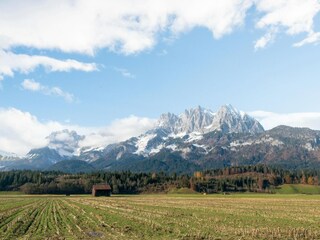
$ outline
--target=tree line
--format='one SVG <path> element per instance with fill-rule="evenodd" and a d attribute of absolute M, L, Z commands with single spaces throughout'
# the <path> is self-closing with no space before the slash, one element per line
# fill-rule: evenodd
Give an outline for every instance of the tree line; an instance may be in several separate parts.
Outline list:
<path fill-rule="evenodd" d="M 290 171 L 279 168 L 261 165 L 251 166 L 229 167 L 221 169 L 208 170 L 201 172 L 196 172 L 192 175 L 186 175 L 170 174 L 162 172 L 156 173 L 134 173 L 129 171 L 113 172 L 101 172 L 74 174 L 66 174 L 61 172 L 47 171 L 32 171 L 28 170 L 22 171 L 14 171 L 0 172 L 0 191 L 21 191 L 28 194 L 86 194 L 91 193 L 93 184 L 106 183 L 110 184 L 113 193 L 118 194 L 129 194 L 167 192 L 172 189 L 189 188 L 195 191 L 205 193 L 234 192 L 266 192 L 270 193 L 278 186 L 284 184 L 300 184 L 319 185 L 319 178 L 320 171 L 316 170 L 302 170 Z"/>

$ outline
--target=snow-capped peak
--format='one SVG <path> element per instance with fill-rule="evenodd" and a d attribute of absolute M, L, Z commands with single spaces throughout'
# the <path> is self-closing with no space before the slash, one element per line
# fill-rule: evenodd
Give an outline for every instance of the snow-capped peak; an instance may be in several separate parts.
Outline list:
<path fill-rule="evenodd" d="M 107 154 L 112 153 L 117 159 L 126 153 L 148 156 L 159 152 L 168 146 L 181 146 L 176 149 L 182 152 L 190 151 L 189 144 L 196 144 L 204 138 L 204 134 L 214 131 L 221 131 L 224 133 L 230 133 L 234 132 L 241 133 L 250 133 L 254 134 L 264 131 L 260 123 L 248 115 L 239 111 L 230 105 L 224 105 L 216 112 L 204 108 L 200 106 L 186 110 L 179 115 L 168 113 L 162 114 L 157 122 L 156 127 L 139 136 L 117 144 L 112 144 L 105 147 L 83 146 L 80 148 L 79 144 L 85 137 L 77 134 L 75 131 L 64 130 L 52 133 L 47 137 L 48 141 L 48 145 L 43 148 L 31 150 L 26 157 L 31 162 L 45 159 L 51 163 L 65 159 L 69 159 L 73 157 L 77 157 L 86 161 L 92 161 L 103 157 Z"/>
<path fill-rule="evenodd" d="M 162 114 L 158 121 L 157 128 L 166 130 L 170 134 L 176 134 L 185 133 L 187 134 L 195 131 L 200 132 L 204 132 L 204 128 L 210 124 L 213 120 L 214 114 L 211 110 L 203 108 L 199 105 L 198 107 L 185 110 L 183 113 L 178 116 L 174 114 L 170 113 Z"/>
<path fill-rule="evenodd" d="M 228 104 L 229 105 L 224 105 L 215 113 L 208 109 L 203 108 L 200 106 L 186 110 L 178 116 L 174 114 L 170 113 L 165 114 L 161 115 L 157 125 L 157 129 L 163 129 L 169 134 L 179 134 L 179 135 L 183 133 L 188 134 L 195 132 L 205 133 L 216 130 L 225 132 L 256 133 L 264 131 L 262 127 L 259 122 L 245 113 L 236 109 L 232 105 Z"/>
<path fill-rule="evenodd" d="M 218 111 L 215 115 L 212 123 L 207 129 L 210 131 L 218 130 L 223 132 L 226 133 L 230 132 L 245 133 L 259 133 L 264 131 L 263 127 L 262 126 L 258 121 L 251 117 L 247 114 L 236 109 L 231 105 L 223 105 Z"/>
<path fill-rule="evenodd" d="M 178 129 L 178 132 L 184 132 L 188 133 L 197 132 L 201 132 L 203 133 L 206 126 L 207 126 L 212 122 L 214 115 L 212 111 L 207 109 L 201 108 L 203 107 L 198 106 L 197 108 L 192 108 L 188 110 L 187 111 L 186 109 L 184 113 L 180 115 L 181 122 L 180 129 Z"/>
<path fill-rule="evenodd" d="M 204 134 L 213 131 L 221 131 L 224 133 L 229 133 L 233 132 L 240 133 L 251 133 L 253 134 L 263 132 L 264 130 L 260 123 L 245 113 L 236 109 L 231 105 L 224 105 L 215 113 L 208 109 L 203 108 L 200 106 L 185 110 L 182 114 L 178 115 L 171 113 L 162 114 L 158 120 L 156 128 L 149 131 L 148 132 L 137 137 L 133 144 L 136 148 L 135 154 L 146 155 L 157 152 L 164 146 L 166 141 L 170 141 L 170 139 L 181 139 L 187 137 L 184 141 L 185 143 L 201 140 Z"/>
<path fill-rule="evenodd" d="M 161 115 L 157 123 L 157 128 L 160 128 L 165 130 L 169 132 L 175 132 L 176 127 L 178 126 L 180 122 L 180 118 L 174 114 L 172 113 L 166 113 Z"/>

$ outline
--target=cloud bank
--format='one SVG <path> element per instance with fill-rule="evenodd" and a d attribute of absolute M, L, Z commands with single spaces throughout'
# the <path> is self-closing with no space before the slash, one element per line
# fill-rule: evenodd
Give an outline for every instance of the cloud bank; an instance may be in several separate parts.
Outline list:
<path fill-rule="evenodd" d="M 7 109 L 0 109 L 0 147 L 1 151 L 16 153 L 20 155 L 25 155 L 30 149 L 42 147 L 48 145 L 50 138 L 46 138 L 53 132 L 61 131 L 67 129 L 70 131 L 74 130 L 79 134 L 87 136 L 79 141 L 79 146 L 89 146 L 96 147 L 113 143 L 125 140 L 131 137 L 139 135 L 144 132 L 153 127 L 155 120 L 147 118 L 143 118 L 135 116 L 130 116 L 126 118 L 116 120 L 107 126 L 101 127 L 87 127 L 62 123 L 55 121 L 51 121 L 43 122 L 38 120 L 35 116 L 28 112 L 24 112 L 14 108 Z M 66 136 L 59 134 L 59 140 Z"/>
<path fill-rule="evenodd" d="M 306 33 L 307 37 L 299 42 L 293 45 L 297 47 L 310 43 L 316 43 L 320 41 L 319 34 L 314 32 L 314 20 L 315 16 L 319 13 L 320 9 L 320 2 L 317 0 L 275 0 L 277 1 L 269 0 L 259 0 L 254 2 L 258 12 L 262 13 L 262 17 L 258 21 L 255 26 L 259 29 L 266 29 L 266 34 L 257 41 L 254 48 L 262 48 L 272 41 L 273 41 L 276 34 L 274 33 L 283 31 L 286 35 L 296 35 Z"/>
<path fill-rule="evenodd" d="M 29 72 L 41 65 L 50 71 L 68 71 L 72 70 L 91 71 L 96 70 L 96 65 L 92 63 L 84 63 L 74 60 L 60 60 L 43 56 L 32 56 L 20 54 L 15 54 L 11 51 L 16 47 L 24 47 L 42 50 L 58 50 L 64 53 L 78 53 L 93 55 L 100 49 L 106 48 L 126 55 L 133 54 L 152 49 L 164 33 L 177 37 L 181 34 L 198 27 L 205 28 L 212 32 L 213 38 L 218 39 L 245 25 L 247 13 L 251 8 L 255 13 L 254 23 L 256 29 L 265 31 L 264 35 L 254 43 L 255 49 L 263 48 L 275 40 L 277 35 L 281 33 L 291 36 L 298 35 L 302 37 L 301 41 L 293 44 L 298 47 L 308 44 L 317 44 L 320 40 L 320 33 L 316 32 L 314 20 L 320 10 L 320 2 L 316 0 L 217 0 L 113 0 L 103 1 L 99 0 L 57 1 L 51 0 L 43 1 L 29 0 L 19 1 L 0 1 L 0 60 L 0 77 L 13 76 L 14 71 Z"/>
<path fill-rule="evenodd" d="M 146 118 L 134 116 L 133 115 L 126 118 L 120 119 L 115 120 L 109 125 L 105 127 L 101 128 L 97 131 L 86 135 L 86 138 L 79 144 L 83 147 L 91 146 L 93 147 L 97 147 L 112 143 L 126 140 L 132 137 L 137 136 L 151 129 L 155 125 L 156 121 L 155 119 Z"/>
<path fill-rule="evenodd" d="M 190 30 L 195 27 L 206 27 L 212 32 L 214 37 L 218 38 L 232 31 L 235 27 L 242 25 L 248 8 L 254 3 L 250 0 L 219 0 L 215 1 L 207 0 L 117 0 L 102 1 L 98 0 L 61 1 L 57 2 L 52 0 L 46 1 L 27 0 L 23 1 L 0 1 L 0 27 L 2 48 L 9 49 L 15 46 L 25 46 L 40 49 L 58 49 L 64 52 L 78 52 L 93 55 L 97 49 L 106 48 L 119 51 L 125 54 L 130 54 L 152 48 L 156 42 L 156 38 L 159 32 L 168 31 L 177 34 Z"/>
<path fill-rule="evenodd" d="M 305 127 L 317 130 L 320 130 L 320 113 L 318 112 L 293 113 L 277 113 L 262 111 L 253 111 L 255 112 L 250 112 L 249 114 L 257 119 L 262 124 L 265 129 L 270 129 L 279 125 L 285 125 L 295 127 Z"/>
<path fill-rule="evenodd" d="M 24 112 L 14 108 L 8 109 L 0 109 L 0 145 L 2 150 L 8 152 L 12 152 L 23 155 L 27 153 L 31 148 L 35 148 L 43 146 L 47 144 L 45 137 L 49 135 L 53 131 L 63 130 L 65 126 L 57 122 L 52 121 L 44 123 L 42 123 L 34 116 L 27 112 Z"/>
<path fill-rule="evenodd" d="M 67 128 L 70 132 L 75 131 L 82 136 L 77 143 L 81 147 L 98 147 L 126 140 L 130 138 L 141 134 L 154 127 L 156 123 L 155 119 L 133 116 L 115 120 L 108 125 L 101 127 L 87 127 L 76 125 L 62 123 L 55 121 L 50 121 L 44 122 L 40 121 L 33 115 L 28 112 L 24 112 L 14 108 L 0 109 L 0 151 L 13 152 L 22 155 L 26 154 L 30 149 L 42 147 L 48 145 L 52 138 L 48 137 L 54 132 L 59 132 L 55 134 L 55 140 L 60 141 L 68 140 L 70 134 L 64 134 Z M 279 125 L 286 125 L 294 127 L 307 127 L 313 129 L 320 130 L 320 113 L 295 113 L 281 114 L 263 111 L 256 111 L 248 113 L 259 120 L 266 130 L 270 129 Z"/>

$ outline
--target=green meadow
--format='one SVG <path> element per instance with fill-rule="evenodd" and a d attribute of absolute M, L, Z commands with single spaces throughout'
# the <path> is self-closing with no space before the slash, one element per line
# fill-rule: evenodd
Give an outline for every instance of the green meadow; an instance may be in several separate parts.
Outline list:
<path fill-rule="evenodd" d="M 281 186 L 275 190 L 276 193 L 285 194 L 320 194 L 320 186 L 316 185 L 297 184 L 286 184 Z"/>

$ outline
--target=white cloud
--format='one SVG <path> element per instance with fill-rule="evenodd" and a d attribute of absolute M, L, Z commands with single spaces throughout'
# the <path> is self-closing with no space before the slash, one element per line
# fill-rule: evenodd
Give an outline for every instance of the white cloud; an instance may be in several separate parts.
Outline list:
<path fill-rule="evenodd" d="M 31 149 L 41 147 L 48 145 L 50 141 L 52 142 L 52 136 L 48 138 L 52 132 L 62 131 L 67 128 L 70 131 L 76 131 L 80 136 L 84 135 L 86 138 L 80 137 L 77 141 L 78 145 L 84 147 L 97 147 L 129 139 L 131 137 L 140 135 L 155 126 L 156 120 L 148 118 L 143 118 L 135 116 L 130 116 L 126 118 L 116 120 L 104 127 L 87 127 L 62 123 L 55 121 L 48 121 L 46 122 L 40 121 L 32 114 L 13 108 L 7 109 L 0 109 L 0 151 L 13 152 L 22 155 L 26 154 Z M 282 114 L 263 111 L 255 111 L 248 113 L 259 121 L 266 129 L 270 129 L 279 125 L 286 125 L 294 127 L 307 127 L 320 130 L 320 113 L 294 113 Z M 70 135 L 65 132 L 55 133 L 55 141 L 75 140 L 74 138 L 70 139 Z"/>
<path fill-rule="evenodd" d="M 98 70 L 97 69 L 96 65 L 93 63 L 84 63 L 80 62 L 70 59 L 64 60 L 60 60 L 44 56 L 32 56 L 24 54 L 17 54 L 7 51 L 1 50 L 1 44 L 0 47 L 0 81 L 5 76 L 13 77 L 16 71 L 26 74 L 35 70 L 39 66 L 43 66 L 47 71 L 52 72 L 58 72 L 74 70 L 86 71 L 86 72 Z M 1 32 L 0 37 L 1 39 Z"/>
<path fill-rule="evenodd" d="M 261 111 L 253 111 L 255 112 L 250 112 L 249 114 L 257 119 L 262 124 L 265 129 L 270 129 L 279 125 L 286 125 L 294 127 L 307 127 L 313 129 L 320 130 L 320 112 L 292 113 L 291 113 L 284 114 Z"/>
<path fill-rule="evenodd" d="M 0 145 L 2 150 L 9 152 L 14 152 L 18 154 L 24 154 L 28 152 L 31 148 L 39 147 L 43 146 L 47 144 L 47 140 L 44 138 L 47 136 L 53 131 L 63 130 L 66 127 L 57 122 L 49 122 L 43 123 L 39 122 L 36 117 L 27 112 L 23 112 L 13 108 L 8 109 L 0 109 Z"/>
<path fill-rule="evenodd" d="M 46 138 L 49 142 L 48 147 L 54 149 L 58 150 L 58 151 L 60 155 L 71 156 L 77 153 L 77 151 L 79 147 L 79 142 L 83 140 L 85 136 L 78 135 L 75 131 L 70 131 L 67 129 L 62 130 L 64 131 L 53 132 Z"/>
<path fill-rule="evenodd" d="M 308 37 L 299 42 L 294 44 L 295 47 L 300 47 L 306 44 L 319 44 L 320 42 L 320 32 L 315 32 L 317 33 L 311 32 L 308 36 Z"/>
<path fill-rule="evenodd" d="M 258 11 L 264 15 L 257 21 L 256 27 L 262 29 L 267 29 L 267 34 L 257 41 L 257 43 L 265 43 L 260 45 L 263 47 L 275 37 L 270 37 L 276 28 L 277 31 L 284 30 L 286 34 L 291 35 L 295 35 L 303 33 L 307 33 L 309 35 L 306 39 L 310 38 L 310 35 L 314 34 L 314 20 L 315 16 L 319 13 L 320 9 L 320 2 L 317 0 L 275 0 L 277 1 L 269 0 L 257 0 L 255 5 Z M 304 40 L 300 43 L 294 45 L 297 46 L 302 46 L 303 44 L 310 43 L 310 40 Z M 319 41 L 319 37 L 318 39 L 313 41 Z"/>
<path fill-rule="evenodd" d="M 45 95 L 61 97 L 66 101 L 69 102 L 73 102 L 74 100 L 75 99 L 73 94 L 64 91 L 58 87 L 50 87 L 42 85 L 38 82 L 37 82 L 32 79 L 25 79 L 21 84 L 22 88 L 26 90 L 37 92 L 39 92 Z"/>
<path fill-rule="evenodd" d="M 44 122 L 40 121 L 32 114 L 13 108 L 7 109 L 0 109 L 0 150 L 8 152 L 13 152 L 22 155 L 26 154 L 31 149 L 46 146 L 49 142 L 51 138 L 47 138 L 52 132 L 61 131 L 65 129 L 74 130 L 79 134 L 87 136 L 87 137 L 78 143 L 82 146 L 100 146 L 121 141 L 140 134 L 151 128 L 155 121 L 151 119 L 132 116 L 122 119 L 115 120 L 114 122 L 107 126 L 103 127 L 88 127 L 66 124 L 55 121 L 50 121 Z M 64 137 L 59 135 L 60 138 Z"/>
<path fill-rule="evenodd" d="M 132 54 L 151 49 L 156 45 L 163 32 L 170 39 L 178 37 L 182 33 L 189 31 L 197 27 L 203 27 L 211 31 L 214 38 L 218 39 L 244 25 L 247 12 L 251 8 L 257 12 L 256 28 L 267 30 L 265 35 L 256 41 L 255 48 L 263 48 L 274 39 L 276 34 L 284 31 L 287 35 L 308 34 L 307 38 L 296 44 L 298 46 L 319 41 L 318 33 L 314 32 L 314 18 L 319 13 L 320 5 L 318 0 L 187 0 L 110 0 L 106 1 L 96 0 L 61 1 L 57 2 L 52 0 L 45 1 L 25 0 L 23 1 L 0 1 L 0 49 L 6 50 L 5 55 L 11 55 L 10 49 L 19 46 L 41 49 L 57 50 L 68 53 L 73 52 L 94 55 L 97 50 L 104 48 L 126 54 Z M 12 76 L 12 68 L 28 72 L 40 64 L 53 70 L 68 70 L 72 69 L 90 71 L 95 69 L 94 64 L 85 64 L 72 60 L 62 61 L 54 59 L 46 59 L 40 56 L 24 56 L 38 63 L 28 67 L 17 65 L 8 68 L 4 60 L 0 65 L 0 74 Z"/>
<path fill-rule="evenodd" d="M 115 67 L 114 70 L 120 73 L 123 77 L 128 78 L 135 78 L 135 75 L 128 71 L 127 69 L 123 68 L 119 68 Z"/>
<path fill-rule="evenodd" d="M 105 127 L 94 133 L 88 134 L 84 140 L 84 141 L 80 143 L 83 146 L 95 146 L 95 147 L 129 139 L 130 137 L 137 136 L 151 129 L 155 125 L 156 121 L 155 119 L 146 118 L 134 116 L 133 115 L 126 118 L 114 120 L 109 126 Z"/>
<path fill-rule="evenodd" d="M 22 86 L 25 90 L 36 91 L 41 91 L 42 87 L 43 88 L 39 82 L 35 82 L 34 80 L 30 79 L 26 79 L 22 82 L 21 86 L 22 84 Z"/>
<path fill-rule="evenodd" d="M 255 50 L 259 50 L 258 49 L 266 47 L 269 43 L 273 42 L 275 38 L 277 30 L 275 29 L 271 29 L 273 30 L 270 30 L 262 37 L 256 41 L 254 46 Z"/>
<path fill-rule="evenodd" d="M 112 50 L 118 50 L 126 54 L 133 53 L 152 48 L 155 44 L 158 33 L 169 30 L 174 34 L 178 34 L 199 26 L 208 28 L 213 34 L 217 38 L 229 33 L 236 27 L 242 25 L 245 17 L 246 11 L 252 4 L 252 0 L 190 0 L 186 1 L 180 0 L 114 0 L 104 1 L 96 0 L 62 1 L 58 4 L 54 1 L 46 1 L 27 0 L 23 1 L 0 1 L 0 28 L 1 36 L 0 45 L 7 49 L 14 46 L 25 46 L 40 49 L 58 49 L 64 52 L 79 52 L 89 54 L 94 54 L 95 50 L 102 48 L 108 48 Z"/>

